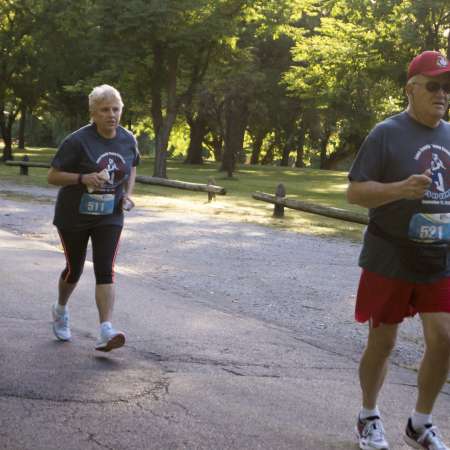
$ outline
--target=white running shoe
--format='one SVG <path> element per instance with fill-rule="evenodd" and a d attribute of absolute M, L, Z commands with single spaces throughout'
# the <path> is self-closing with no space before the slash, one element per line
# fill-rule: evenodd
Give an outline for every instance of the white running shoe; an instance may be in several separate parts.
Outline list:
<path fill-rule="evenodd" d="M 445 445 L 440 436 L 437 427 L 430 424 L 426 425 L 425 429 L 419 432 L 415 431 L 412 426 L 411 418 L 409 418 L 406 428 L 404 438 L 405 442 L 411 447 L 416 449 L 437 450 L 449 450 L 449 448 Z"/>
<path fill-rule="evenodd" d="M 389 450 L 389 445 L 385 438 L 385 431 L 381 420 L 379 416 L 373 416 L 363 420 L 358 417 L 356 428 L 356 433 L 360 449 L 365 450 Z"/>
<path fill-rule="evenodd" d="M 100 337 L 96 344 L 95 349 L 99 351 L 108 352 L 114 349 L 122 347 L 125 343 L 125 333 L 118 331 L 111 327 L 110 328 L 102 329 L 100 335 Z"/>
<path fill-rule="evenodd" d="M 52 306 L 53 330 L 54 334 L 56 338 L 62 341 L 67 341 L 71 340 L 71 333 L 69 323 L 69 314 L 67 308 L 64 314 L 59 314 L 56 310 L 56 305 Z"/>

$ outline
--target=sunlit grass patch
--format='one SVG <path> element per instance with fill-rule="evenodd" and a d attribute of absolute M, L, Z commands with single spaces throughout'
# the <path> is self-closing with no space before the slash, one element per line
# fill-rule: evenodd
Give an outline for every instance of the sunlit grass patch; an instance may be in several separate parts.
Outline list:
<path fill-rule="evenodd" d="M 276 219 L 272 217 L 273 205 L 255 200 L 251 196 L 252 192 L 259 191 L 274 194 L 278 184 L 283 183 L 289 198 L 360 212 L 366 212 L 362 208 L 346 203 L 345 192 L 347 184 L 347 176 L 346 172 L 326 171 L 312 169 L 270 166 L 238 166 L 233 178 L 229 180 L 225 173 L 219 171 L 219 163 L 207 162 L 202 165 L 189 165 L 179 161 L 168 161 L 167 172 L 168 178 L 191 182 L 207 184 L 209 178 L 214 178 L 216 184 L 225 187 L 227 191 L 227 196 L 216 195 L 216 200 L 208 204 L 206 193 L 188 191 L 153 185 L 136 184 L 134 196 L 138 207 L 163 212 L 189 212 L 229 220 L 258 224 L 296 232 L 332 237 L 343 237 L 359 241 L 364 226 L 285 208 L 285 219 Z M 47 186 L 47 170 L 40 168 L 29 168 L 29 176 L 19 176 L 19 167 L 10 167 L 0 163 L 0 180 L 21 185 Z M 26 151 L 14 152 L 15 159 L 19 160 L 27 153 L 31 161 L 50 162 L 56 150 L 51 148 L 27 148 Z M 139 175 L 153 175 L 153 160 L 144 155 L 138 170 Z"/>

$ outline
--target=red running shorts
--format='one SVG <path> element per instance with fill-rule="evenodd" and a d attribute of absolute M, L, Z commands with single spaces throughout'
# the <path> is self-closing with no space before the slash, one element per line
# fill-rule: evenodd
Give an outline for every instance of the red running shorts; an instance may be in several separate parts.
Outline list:
<path fill-rule="evenodd" d="M 372 319 L 372 326 L 376 327 L 380 324 L 394 324 L 401 323 L 405 317 L 413 316 L 417 313 L 450 312 L 450 277 L 442 278 L 432 283 L 414 283 L 399 279 L 385 277 L 363 269 L 360 280 L 357 295 L 355 313 L 355 319 L 359 322 L 365 322 Z"/>

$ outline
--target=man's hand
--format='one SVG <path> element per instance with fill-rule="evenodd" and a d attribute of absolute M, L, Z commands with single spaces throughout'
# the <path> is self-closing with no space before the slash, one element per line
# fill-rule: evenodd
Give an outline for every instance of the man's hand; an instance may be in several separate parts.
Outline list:
<path fill-rule="evenodd" d="M 429 187 L 432 181 L 431 176 L 431 170 L 427 169 L 424 173 L 420 174 L 416 174 L 412 175 L 402 182 L 401 188 L 402 190 L 403 198 L 411 200 L 415 199 L 419 199 L 423 197 L 426 191 Z"/>

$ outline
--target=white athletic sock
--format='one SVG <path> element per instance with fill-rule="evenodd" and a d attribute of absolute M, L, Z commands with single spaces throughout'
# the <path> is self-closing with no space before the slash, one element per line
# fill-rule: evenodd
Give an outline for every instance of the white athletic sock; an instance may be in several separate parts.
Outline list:
<path fill-rule="evenodd" d="M 67 306 L 65 305 L 61 305 L 58 303 L 55 304 L 55 309 L 58 315 L 62 315 L 66 312 L 67 308 Z"/>
<path fill-rule="evenodd" d="M 380 412 L 378 408 L 378 406 L 377 406 L 373 409 L 367 409 L 363 407 L 361 409 L 360 414 L 359 416 L 361 420 L 365 420 L 366 418 L 376 416 L 381 417 Z"/>
<path fill-rule="evenodd" d="M 413 409 L 411 416 L 412 425 L 415 431 L 419 431 L 424 429 L 426 424 L 431 424 L 432 422 L 432 414 L 427 414 L 419 413 L 414 410 Z"/>
<path fill-rule="evenodd" d="M 112 328 L 112 326 L 111 322 L 107 321 L 100 323 L 100 327 L 101 331 L 104 330 L 106 330 Z"/>

